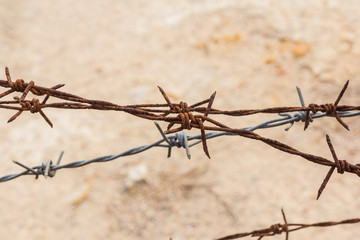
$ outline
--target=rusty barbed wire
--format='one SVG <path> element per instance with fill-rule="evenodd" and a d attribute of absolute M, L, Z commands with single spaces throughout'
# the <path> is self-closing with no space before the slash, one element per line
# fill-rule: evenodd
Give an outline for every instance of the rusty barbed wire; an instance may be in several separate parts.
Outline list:
<path fill-rule="evenodd" d="M 164 90 L 159 87 L 160 91 L 166 100 L 167 104 L 148 104 L 126 105 L 122 106 L 110 102 L 99 100 L 91 100 L 68 93 L 57 90 L 65 85 L 59 84 L 51 88 L 47 88 L 35 85 L 33 81 L 27 83 L 22 79 L 18 79 L 13 83 L 8 68 L 5 69 L 7 80 L 0 80 L 0 86 L 11 89 L 0 94 L 0 98 L 4 97 L 14 92 L 18 92 L 22 93 L 21 97 L 17 100 L 13 101 L 0 101 L 0 108 L 4 108 L 21 111 L 29 111 L 35 114 L 39 109 L 50 108 L 73 109 L 84 109 L 105 110 L 122 111 L 144 118 L 151 120 L 163 121 L 171 123 L 171 125 L 180 124 L 181 127 L 172 131 L 178 131 L 192 127 L 199 127 L 199 118 L 203 123 L 205 120 L 221 126 L 221 124 L 207 117 L 208 115 L 215 114 L 219 115 L 240 116 L 250 115 L 260 113 L 273 113 L 306 112 L 305 123 L 308 125 L 307 121 L 311 118 L 310 112 L 323 112 L 330 116 L 335 116 L 337 120 L 342 119 L 335 114 L 339 112 L 360 110 L 360 106 L 338 105 L 350 81 L 347 81 L 334 104 L 309 104 L 309 106 L 293 107 L 277 107 L 271 108 L 225 111 L 211 108 L 215 97 L 215 93 L 208 99 L 199 102 L 189 106 L 184 102 L 177 104 L 171 103 Z M 40 96 L 46 95 L 43 101 L 39 104 L 35 105 L 35 100 L 26 102 L 26 104 L 21 104 L 25 99 L 29 91 L 35 95 Z M 65 102 L 61 102 L 46 104 L 46 101 L 51 97 L 65 100 Z M 195 116 L 191 120 L 189 113 L 193 112 L 203 113 L 203 115 Z M 175 117 L 166 117 L 168 114 L 179 114 Z M 158 109 L 162 107 L 170 107 L 170 109 Z M 208 103 L 206 108 L 199 106 Z M 18 107 L 12 105 L 21 105 Z"/>
<path fill-rule="evenodd" d="M 231 128 L 209 117 L 212 114 L 220 114 L 234 116 L 241 116 L 259 113 L 277 113 L 285 118 L 281 120 L 277 119 L 262 123 L 267 127 L 272 127 L 279 126 L 282 120 L 288 121 L 291 125 L 296 121 L 301 121 L 305 122 L 305 130 L 314 117 L 329 116 L 335 117 L 339 123 L 349 130 L 347 124 L 342 121 L 341 117 L 346 116 L 354 116 L 360 113 L 350 111 L 359 110 L 360 106 L 356 106 L 338 105 L 348 86 L 349 81 L 346 82 L 339 95 L 334 103 L 317 105 L 318 104 L 310 104 L 306 108 L 299 89 L 298 92 L 301 102 L 302 107 L 280 107 L 250 110 L 222 111 L 212 108 L 216 93 L 215 91 L 209 98 L 189 106 L 187 103 L 183 102 L 176 104 L 172 103 L 163 89 L 158 87 L 167 104 L 147 104 L 129 105 L 123 106 L 108 102 L 99 100 L 91 100 L 57 90 L 65 85 L 61 84 L 57 85 L 51 88 L 46 88 L 35 85 L 32 81 L 28 83 L 21 79 L 12 82 L 8 68 L 5 69 L 7 80 L 0 80 L 0 86 L 11 89 L 0 94 L 0 98 L 8 95 L 14 92 L 22 92 L 21 97 L 14 97 L 15 101 L 0 101 L 0 107 L 19 111 L 10 118 L 9 122 L 14 120 L 24 111 L 29 111 L 33 113 L 39 112 L 51 127 L 52 123 L 42 110 L 43 108 L 87 109 L 124 111 L 135 116 L 151 120 L 162 121 L 169 123 L 167 129 L 163 134 L 164 139 L 157 143 L 126 151 L 125 153 L 142 152 L 142 148 L 147 149 L 156 146 L 160 146 L 161 142 L 167 141 L 169 150 L 173 146 L 171 142 L 166 140 L 165 134 L 177 133 L 182 130 L 196 128 L 200 129 L 201 142 L 206 155 L 210 158 L 206 140 L 211 135 L 207 135 L 206 131 L 216 131 L 233 135 L 238 135 L 243 137 L 261 141 L 281 151 L 291 154 L 299 156 L 314 163 L 331 167 L 319 190 L 318 199 L 336 167 L 339 174 L 346 172 L 356 174 L 360 177 L 360 164 L 355 165 L 343 160 L 337 159 L 329 137 L 327 135 L 327 141 L 332 154 L 334 158 L 334 162 L 322 157 L 299 151 L 294 148 L 276 140 L 266 138 L 254 133 L 255 128 Z M 62 168 L 82 166 L 97 161 L 103 162 L 112 160 L 113 154 L 108 160 L 108 156 L 98 158 L 88 161 L 81 161 L 81 164 L 69 164 L 62 166 L 57 165 L 53 166 L 49 163 L 50 165 L 29 168 L 17 163 L 26 169 L 21 175 L 46 175 L 51 176 L 43 169 L 49 169 L 55 171 Z M 39 96 L 46 95 L 42 102 L 36 98 L 31 101 L 25 99 L 29 92 Z M 64 102 L 50 103 L 46 103 L 50 97 L 66 100 Z M 15 178 L 12 174 L 13 178 L 9 177 L 0 179 L 6 181 Z M 209 126 L 203 125 L 207 121 L 215 126 Z M 157 109 L 160 107 L 169 107 L 169 109 Z M 176 117 L 169 117 L 170 114 L 177 114 Z M 204 104 L 208 104 L 206 108 L 200 106 Z M 12 106 L 19 103 L 20 107 Z M 322 112 L 322 115 L 317 115 L 317 112 Z M 289 112 L 298 112 L 293 115 Z M 173 128 L 178 123 L 179 127 Z M 194 111 L 201 114 L 193 114 Z M 188 147 L 186 147 L 188 155 L 189 157 Z M 189 140 L 186 136 L 182 138 Z M 177 139 L 176 136 L 172 139 Z"/>
<path fill-rule="evenodd" d="M 337 222 L 330 222 L 332 221 L 324 222 L 319 222 L 311 224 L 288 223 L 283 209 L 281 209 L 282 215 L 284 222 L 283 224 L 280 223 L 274 224 L 267 228 L 256 230 L 249 232 L 238 233 L 222 237 L 215 239 L 216 240 L 229 240 L 242 238 L 248 236 L 254 237 L 258 237 L 258 240 L 261 240 L 262 238 L 276 235 L 280 235 L 285 232 L 285 239 L 288 240 L 289 238 L 289 233 L 303 229 L 313 227 L 329 227 L 337 225 L 351 224 L 360 223 L 360 218 L 356 218 L 344 220 Z"/>

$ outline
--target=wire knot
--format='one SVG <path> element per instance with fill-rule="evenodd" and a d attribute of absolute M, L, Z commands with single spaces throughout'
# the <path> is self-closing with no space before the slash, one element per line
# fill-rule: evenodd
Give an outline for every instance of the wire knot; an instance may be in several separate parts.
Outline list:
<path fill-rule="evenodd" d="M 276 235 L 277 234 L 282 234 L 284 231 L 286 234 L 286 240 L 288 239 L 289 232 L 288 228 L 288 224 L 283 208 L 281 211 L 283 216 L 284 222 L 284 224 L 280 224 L 280 223 L 272 225 L 268 228 L 262 230 L 254 231 L 251 234 L 252 237 L 256 236 L 260 237 L 257 239 L 262 239 L 263 237 Z"/>
<path fill-rule="evenodd" d="M 275 224 L 270 227 L 270 230 L 275 234 L 281 234 L 282 232 L 286 232 L 287 230 L 287 226 L 285 226 L 279 223 L 280 224 Z"/>
<path fill-rule="evenodd" d="M 35 85 L 33 81 L 31 81 L 28 83 L 26 82 L 22 79 L 18 79 L 14 82 L 9 83 L 9 85 L 12 90 L 18 92 L 27 92 L 29 91 L 35 95 L 40 96 L 47 94 L 43 91 L 40 91 L 34 88 L 34 84 Z"/>
<path fill-rule="evenodd" d="M 346 171 L 351 172 L 352 170 L 350 163 L 349 163 L 345 160 L 338 160 L 336 164 L 337 172 L 341 174 L 342 174 Z"/>
<path fill-rule="evenodd" d="M 190 130 L 192 127 L 192 122 L 196 122 L 196 120 L 193 114 L 194 113 L 189 112 L 189 108 L 186 102 L 182 102 L 182 100 L 178 106 L 174 106 L 175 110 L 178 112 L 178 116 L 181 120 L 181 125 L 182 129 L 186 129 Z"/>
<path fill-rule="evenodd" d="M 192 129 L 193 125 L 194 124 L 199 125 L 199 119 L 202 119 L 202 116 L 199 115 L 197 116 L 190 112 L 188 105 L 186 102 L 181 101 L 179 104 L 179 105 L 174 106 L 175 109 L 178 113 L 177 117 L 179 117 L 181 121 L 181 128 L 189 130 Z"/>
<path fill-rule="evenodd" d="M 27 85 L 23 79 L 18 79 L 12 84 L 14 85 L 10 85 L 11 89 L 15 90 L 13 91 L 23 92 L 26 88 Z"/>
<path fill-rule="evenodd" d="M 300 112 L 296 112 L 294 115 L 294 117 L 296 117 L 303 122 L 307 121 L 306 120 L 306 112 L 302 111 L 298 111 Z M 311 116 L 309 116 L 309 121 L 312 122 L 313 120 Z"/>
<path fill-rule="evenodd" d="M 320 104 L 322 105 L 314 104 L 309 104 L 309 108 L 311 108 L 311 111 L 315 114 L 316 114 L 318 110 L 319 111 L 325 112 L 325 113 L 330 115 L 331 114 L 335 114 L 336 110 L 336 108 L 334 104 L 330 103 L 327 104 Z M 320 107 L 322 109 L 319 109 Z M 317 107 L 318 109 L 316 109 Z"/>
<path fill-rule="evenodd" d="M 19 101 L 20 102 L 19 103 L 24 111 L 28 110 L 32 113 L 36 113 L 41 111 L 41 105 L 39 99 L 34 98 L 32 101 L 26 100 L 20 101 L 21 100 L 17 97 L 14 97 L 14 99 Z"/>
<path fill-rule="evenodd" d="M 171 146 L 172 146 L 180 148 L 186 148 L 188 145 L 187 140 L 187 136 L 185 131 L 181 131 L 176 133 L 174 138 L 168 138 Z"/>

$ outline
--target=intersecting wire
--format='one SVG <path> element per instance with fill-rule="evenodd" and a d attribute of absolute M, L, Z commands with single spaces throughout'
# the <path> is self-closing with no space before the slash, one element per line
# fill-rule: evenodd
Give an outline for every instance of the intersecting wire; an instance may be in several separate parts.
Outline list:
<path fill-rule="evenodd" d="M 338 160 L 329 137 L 326 138 L 333 157 L 334 161 L 318 156 L 305 153 L 278 141 L 260 136 L 253 131 L 256 129 L 274 127 L 289 123 L 287 130 L 296 122 L 301 121 L 305 122 L 304 130 L 315 117 L 332 116 L 345 128 L 349 130 L 349 126 L 340 118 L 359 115 L 360 106 L 338 105 L 350 81 L 347 81 L 334 103 L 318 105 L 314 104 L 305 105 L 299 88 L 297 88 L 302 107 L 281 107 L 247 110 L 223 111 L 212 108 L 216 92 L 212 94 L 210 98 L 189 106 L 184 101 L 177 104 L 172 103 L 163 89 L 158 87 L 167 104 L 145 104 L 121 106 L 113 103 L 97 100 L 91 100 L 57 90 L 65 85 L 59 84 L 51 88 L 46 88 L 35 85 L 32 81 L 28 83 L 21 79 L 12 82 L 8 68 L 5 69 L 7 80 L 0 80 L 0 86 L 11 89 L 0 94 L 0 98 L 15 92 L 22 92 L 21 97 L 14 97 L 15 101 L 0 101 L 0 107 L 19 111 L 8 121 L 13 121 L 24 111 L 35 113 L 39 112 L 51 127 L 52 123 L 42 110 L 46 107 L 72 109 L 89 109 L 123 111 L 144 119 L 169 122 L 166 132 L 160 131 L 164 138 L 152 144 L 129 150 L 117 155 L 110 155 L 87 161 L 80 161 L 60 166 L 59 164 L 53 165 L 51 161 L 40 166 L 30 168 L 20 163 L 14 162 L 27 170 L 22 173 L 1 178 L 0 181 L 7 181 L 22 175 L 52 176 L 57 169 L 79 167 L 94 162 L 106 162 L 122 156 L 135 154 L 156 146 L 169 148 L 169 154 L 173 146 L 185 147 L 189 158 L 189 147 L 201 142 L 206 155 L 210 158 L 206 139 L 224 135 L 236 135 L 261 141 L 281 151 L 300 156 L 309 161 L 322 165 L 331 167 L 319 189 L 317 199 L 321 194 L 336 167 L 338 173 L 350 172 L 360 176 L 360 164 L 355 165 L 343 160 Z M 282 118 L 271 120 L 253 127 L 239 129 L 229 127 L 209 117 L 212 114 L 220 114 L 234 116 L 244 116 L 258 113 L 278 113 Z M 189 130 L 194 127 L 200 129 L 200 136 L 187 137 L 184 132 L 179 132 L 185 129 Z M 31 101 L 25 99 L 29 91 L 38 96 L 46 95 L 42 102 L 35 98 Z M 67 101 L 46 104 L 49 97 L 62 99 Z M 189 146 L 186 142 L 193 139 L 202 139 Z M 164 134 L 178 133 L 174 136 L 166 137 Z M 206 133 L 205 130 L 218 131 L 218 133 Z M 208 122 L 216 126 L 205 126 L 204 122 Z M 177 114 L 177 117 L 169 117 L 170 114 Z M 178 128 L 172 128 L 176 124 L 180 124 Z M 200 106 L 207 103 L 206 108 Z M 196 115 L 192 112 L 203 113 Z M 171 109 L 158 109 L 168 107 Z M 17 103 L 21 107 L 16 107 Z"/>
<path fill-rule="evenodd" d="M 288 223 L 283 209 L 281 210 L 284 222 L 283 224 L 278 223 L 270 226 L 270 227 L 262 229 L 249 232 L 238 233 L 218 238 L 215 240 L 229 240 L 242 238 L 247 236 L 256 237 L 260 240 L 265 237 L 271 236 L 278 235 L 285 233 L 285 239 L 288 240 L 290 232 L 296 231 L 307 228 L 314 227 L 329 227 L 337 225 L 350 224 L 360 223 L 360 218 L 349 219 L 337 222 L 321 222 L 310 224 Z"/>

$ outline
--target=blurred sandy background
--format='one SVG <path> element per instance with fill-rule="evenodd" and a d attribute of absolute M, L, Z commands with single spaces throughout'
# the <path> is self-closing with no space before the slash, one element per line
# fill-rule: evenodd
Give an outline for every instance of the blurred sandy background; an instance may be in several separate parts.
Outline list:
<path fill-rule="evenodd" d="M 89 98 L 111 101 L 122 105 L 141 103 L 164 103 L 163 99 L 156 86 L 161 86 L 167 91 L 173 102 L 186 101 L 190 104 L 207 98 L 216 90 L 217 94 L 213 107 L 221 109 L 234 109 L 300 105 L 294 86 L 301 87 L 306 104 L 333 102 L 347 79 L 351 79 L 350 86 L 341 103 L 358 105 L 360 101 L 360 28 L 360 1 L 286 1 L 246 0 L 128 1 L 50 1 L 0 0 L 0 68 L 9 67 L 13 79 L 22 78 L 48 88 L 59 83 L 67 84 L 62 90 Z M 360 210 L 358 179 L 350 174 L 334 174 L 320 201 L 315 201 L 317 190 L 329 169 L 278 151 L 259 142 L 238 137 L 222 137 L 207 141 L 212 159 L 207 159 L 200 145 L 191 148 L 192 159 L 187 161 L 184 149 L 174 149 L 171 159 L 166 159 L 167 149 L 152 149 L 144 153 L 110 162 L 60 171 L 51 179 L 24 177 L 0 184 L 0 239 L 156 239 L 160 240 L 211 239 L 229 234 L 267 227 L 282 220 L 280 209 L 284 207 L 289 222 L 309 223 L 360 217 Z M 91 159 L 99 156 L 118 153 L 134 147 L 151 143 L 162 138 L 152 122 L 119 112 L 80 111 L 44 109 L 55 126 L 52 130 L 38 114 L 23 113 L 13 124 L 5 123 L 15 112 L 1 110 L 0 119 L 1 176 L 22 171 L 12 160 L 35 166 L 50 159 L 55 160 L 61 150 L 66 151 L 62 163 Z M 325 140 L 325 132 L 330 135 L 339 158 L 355 163 L 360 163 L 359 139 L 360 124 L 356 117 L 344 119 L 352 130 L 347 132 L 333 118 L 315 120 L 304 133 L 302 123 L 298 123 L 287 133 L 283 127 L 266 130 L 257 130 L 259 134 L 282 141 L 300 150 L 332 159 Z M 290 239 L 355 239 L 360 233 L 359 224 L 321 229 L 310 229 L 292 233 Z M 233 127 L 252 126 L 278 115 L 257 115 L 250 117 L 234 118 L 219 116 L 214 118 Z M 285 236 L 275 236 L 271 239 L 283 239 Z M 200 134 L 195 129 L 189 135 Z"/>

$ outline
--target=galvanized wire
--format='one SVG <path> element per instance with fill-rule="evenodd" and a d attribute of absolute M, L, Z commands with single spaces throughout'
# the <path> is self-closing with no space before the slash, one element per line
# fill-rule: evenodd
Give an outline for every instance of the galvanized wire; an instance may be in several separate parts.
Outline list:
<path fill-rule="evenodd" d="M 173 147 L 182 148 L 186 149 L 186 154 L 189 159 L 191 158 L 189 148 L 201 143 L 202 135 L 187 136 L 185 130 L 181 131 L 167 137 L 156 122 L 155 123 L 163 138 L 151 144 L 135 147 L 118 154 L 101 156 L 90 160 L 77 161 L 61 165 L 60 163 L 63 153 L 62 151 L 55 166 L 49 159 L 46 164 L 42 163 L 41 165 L 30 168 L 18 162 L 13 162 L 26 169 L 26 170 L 16 174 L 11 174 L 1 177 L 0 178 L 0 182 L 4 182 L 12 180 L 21 176 L 31 175 L 37 178 L 40 174 L 46 177 L 54 177 L 57 170 L 69 168 L 77 168 L 97 162 L 100 163 L 112 161 L 121 157 L 129 156 L 141 153 L 155 147 L 168 148 L 168 157 L 171 157 L 171 151 Z M 290 125 L 284 129 L 288 131 L 295 122 L 304 121 L 304 115 L 299 112 L 294 114 L 288 113 L 282 114 L 282 117 L 266 121 L 257 125 L 243 128 L 247 130 L 254 131 L 259 129 L 263 129 L 277 127 L 285 125 Z M 222 136 L 238 136 L 238 134 L 226 132 L 208 132 L 206 135 L 206 139 L 210 139 Z M 346 112 L 339 112 L 340 117 L 352 117 L 360 115 L 360 112 L 354 112 L 348 111 Z M 313 119 L 325 117 L 332 117 L 324 113 L 317 113 L 311 116 Z"/>

